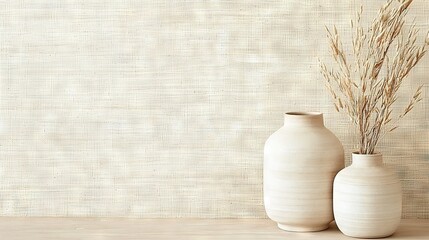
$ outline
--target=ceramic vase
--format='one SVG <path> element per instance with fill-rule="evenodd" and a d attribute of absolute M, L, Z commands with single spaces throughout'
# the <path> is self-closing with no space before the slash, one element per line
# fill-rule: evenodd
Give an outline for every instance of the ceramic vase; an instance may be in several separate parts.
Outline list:
<path fill-rule="evenodd" d="M 383 165 L 382 156 L 381 154 L 364 155 L 360 154 L 352 154 L 352 165 L 339 172 L 334 181 L 334 213 L 336 222 L 340 230 L 346 235 L 358 238 L 378 238 L 390 236 L 394 233 L 400 223 L 402 207 L 402 202 L 401 185 L 399 179 L 393 171 Z"/>
<path fill-rule="evenodd" d="M 344 166 L 344 151 L 342 145 L 335 135 L 324 126 L 323 115 L 320 113 L 304 112 L 285 113 L 284 126 L 271 135 L 266 142 L 264 150 L 264 204 L 268 217 L 277 223 L 279 228 L 289 231 L 307 232 L 312 231 L 320 231 L 326 229 L 333 219 L 332 198 L 332 189 L 334 177 Z"/>

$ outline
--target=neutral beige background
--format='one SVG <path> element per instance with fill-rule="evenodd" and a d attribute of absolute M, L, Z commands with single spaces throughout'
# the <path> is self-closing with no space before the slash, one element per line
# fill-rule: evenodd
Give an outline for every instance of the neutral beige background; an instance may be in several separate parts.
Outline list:
<path fill-rule="evenodd" d="M 122 1 L 54 0 L 48 1 L 0 0 L 0 127 L 0 216 L 117 216 L 152 217 L 265 217 L 262 199 L 262 177 L 263 145 L 268 136 L 283 124 L 283 112 L 299 110 L 323 111 L 326 123 L 344 143 L 348 154 L 353 148 L 351 126 L 346 117 L 335 112 L 317 69 L 317 58 L 326 59 L 328 51 L 323 25 L 337 24 L 340 32 L 347 31 L 349 19 L 361 1 L 264 0 L 260 1 Z M 419 84 L 425 84 L 424 101 L 402 123 L 402 127 L 383 141 L 380 147 L 388 164 L 396 168 L 404 188 L 404 218 L 429 218 L 429 62 L 427 56 L 415 70 L 401 92 L 398 109 L 405 107 L 406 99 Z M 429 4 L 423 0 L 416 0 L 409 14 L 425 32 L 429 29 Z M 365 1 L 366 18 L 372 18 L 383 1 Z"/>

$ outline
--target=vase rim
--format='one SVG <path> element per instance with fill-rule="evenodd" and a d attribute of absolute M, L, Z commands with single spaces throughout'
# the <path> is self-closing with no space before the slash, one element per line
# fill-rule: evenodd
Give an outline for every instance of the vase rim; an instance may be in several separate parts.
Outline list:
<path fill-rule="evenodd" d="M 357 151 L 352 152 L 352 155 L 365 156 L 378 156 L 383 154 L 379 152 L 376 152 L 372 154 L 362 154 Z"/>
<path fill-rule="evenodd" d="M 285 126 L 306 126 L 319 127 L 324 126 L 323 115 L 322 113 L 318 112 L 312 112 L 297 111 L 293 112 L 286 112 L 284 115 L 284 122 Z"/>
<path fill-rule="evenodd" d="M 357 152 L 353 152 L 355 153 L 352 153 L 352 165 L 358 167 L 380 166 L 382 166 L 383 162 L 383 157 L 381 153 L 377 152 L 373 154 L 358 154 Z"/>
<path fill-rule="evenodd" d="M 285 115 L 292 116 L 301 117 L 299 116 L 303 117 L 314 116 L 319 116 L 323 115 L 323 113 L 314 111 L 295 111 L 291 112 L 286 112 Z"/>

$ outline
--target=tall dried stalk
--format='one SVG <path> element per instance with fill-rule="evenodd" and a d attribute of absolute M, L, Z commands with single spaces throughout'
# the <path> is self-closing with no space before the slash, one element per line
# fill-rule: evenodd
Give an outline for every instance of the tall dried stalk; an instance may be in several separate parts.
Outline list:
<path fill-rule="evenodd" d="M 405 109 L 393 122 L 392 105 L 397 99 L 397 92 L 403 81 L 426 53 L 429 42 L 429 35 L 422 44 L 417 43 L 417 36 L 419 31 L 414 24 L 406 30 L 404 27 L 405 19 L 409 7 L 413 0 L 397 0 L 398 4 L 388 0 L 386 4 L 382 6 L 369 28 L 365 30 L 361 25 L 362 7 L 357 13 L 356 19 L 350 22 L 353 33 L 352 41 L 354 61 L 350 62 L 344 49 L 335 25 L 332 30 L 327 29 L 331 52 L 337 66 L 335 69 L 329 69 L 324 63 L 320 63 L 320 68 L 325 80 L 325 84 L 333 99 L 336 110 L 345 112 L 356 125 L 359 133 L 359 154 L 373 154 L 376 146 L 380 139 L 386 133 L 397 129 L 396 123 L 411 111 L 416 104 L 421 101 L 422 85 L 418 88 Z"/>

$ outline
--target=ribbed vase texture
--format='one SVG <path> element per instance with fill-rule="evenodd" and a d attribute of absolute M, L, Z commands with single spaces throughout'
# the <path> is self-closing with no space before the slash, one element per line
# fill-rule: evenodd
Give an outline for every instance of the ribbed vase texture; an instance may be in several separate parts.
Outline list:
<path fill-rule="evenodd" d="M 359 238 L 378 238 L 390 236 L 394 233 L 400 223 L 402 207 L 402 201 L 401 184 L 395 172 L 384 166 L 381 154 L 366 155 L 356 154 L 352 154 L 352 165 L 339 172 L 334 181 L 334 213 L 336 222 L 340 230 L 346 235 Z"/>
<path fill-rule="evenodd" d="M 326 229 L 333 219 L 332 198 L 332 190 L 334 177 L 344 166 L 344 151 L 342 145 L 335 135 L 324 126 L 322 113 L 285 113 L 284 126 L 270 136 L 266 142 L 264 152 L 264 200 L 265 208 L 269 218 L 278 223 L 279 228 L 289 231 L 318 231 Z"/>

